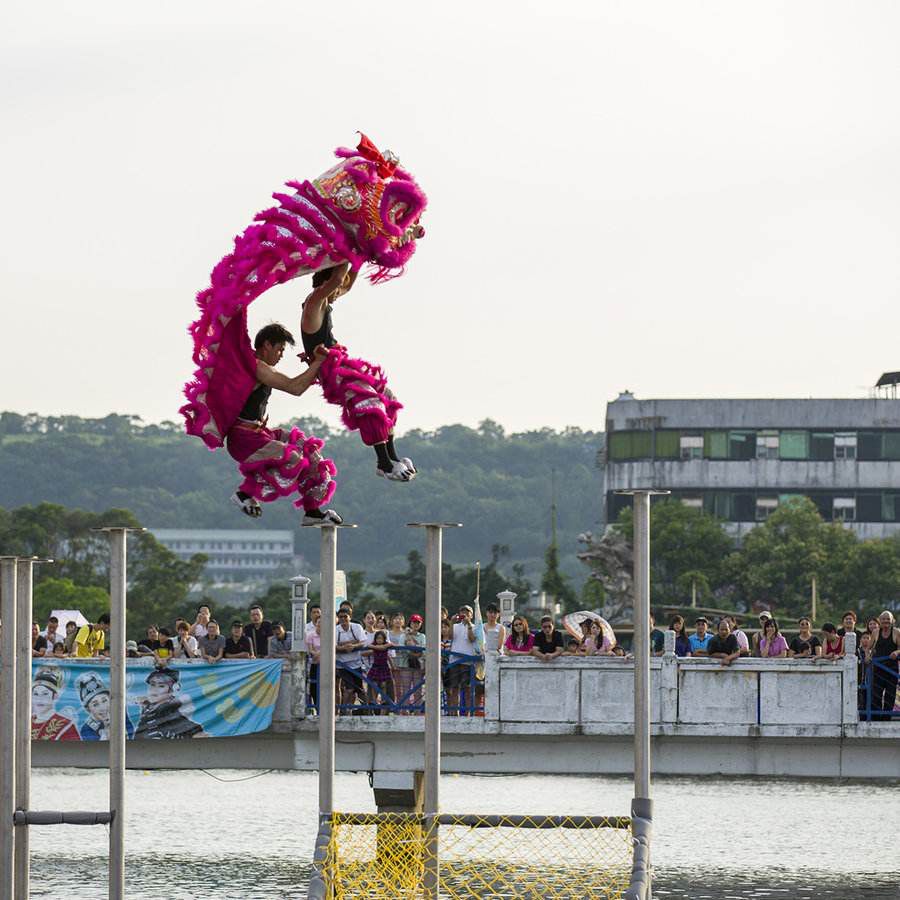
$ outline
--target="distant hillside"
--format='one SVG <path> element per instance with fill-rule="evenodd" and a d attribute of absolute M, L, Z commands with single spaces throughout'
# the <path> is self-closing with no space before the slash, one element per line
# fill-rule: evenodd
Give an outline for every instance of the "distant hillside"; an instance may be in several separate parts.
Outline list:
<path fill-rule="evenodd" d="M 421 545 L 422 536 L 404 527 L 406 522 L 428 520 L 460 521 L 466 526 L 445 539 L 445 560 L 457 565 L 490 558 L 493 544 L 509 547 L 506 565 L 522 563 L 528 576 L 538 582 L 548 541 L 551 469 L 556 469 L 561 569 L 580 587 L 586 571 L 575 557 L 577 533 L 595 527 L 600 507 L 599 475 L 594 460 L 603 435 L 571 428 L 559 433 L 550 429 L 507 435 L 498 424 L 485 420 L 477 430 L 454 424 L 430 432 L 412 431 L 403 435 L 402 450 L 414 458 L 421 474 L 412 484 L 391 484 L 375 476 L 373 457 L 356 436 L 341 432 L 330 434 L 320 421 L 299 423 L 328 441 L 328 450 L 339 468 L 339 487 L 333 505 L 360 529 L 343 537 L 340 550 L 343 567 L 364 570 L 371 579 L 406 568 L 406 552 Z M 144 425 L 134 416 L 111 415 L 101 420 L 2 413 L 0 417 L 0 507 L 8 508 L 45 501 L 96 511 L 119 506 L 131 510 L 149 527 L 255 527 L 227 500 L 237 483 L 235 464 L 224 451 L 209 453 L 197 439 L 185 437 L 178 424 Z M 296 527 L 299 516 L 288 502 L 267 505 L 259 527 L 297 529 L 297 550 L 311 562 L 317 559 L 316 536 Z"/>

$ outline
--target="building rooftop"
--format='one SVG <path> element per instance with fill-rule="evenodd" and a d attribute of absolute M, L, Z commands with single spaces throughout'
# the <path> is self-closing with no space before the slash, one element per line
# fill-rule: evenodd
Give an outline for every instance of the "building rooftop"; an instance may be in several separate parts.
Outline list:
<path fill-rule="evenodd" d="M 294 535 L 292 531 L 284 529 L 179 529 L 149 528 L 148 530 L 160 541 L 180 540 L 245 542 L 252 541 L 289 542 L 293 544 Z"/>

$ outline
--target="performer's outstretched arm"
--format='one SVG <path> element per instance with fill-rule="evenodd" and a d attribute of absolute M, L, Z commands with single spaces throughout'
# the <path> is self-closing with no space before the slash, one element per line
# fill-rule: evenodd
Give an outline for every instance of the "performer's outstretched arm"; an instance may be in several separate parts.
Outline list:
<path fill-rule="evenodd" d="M 302 395 L 315 381 L 322 363 L 327 355 L 327 350 L 323 345 L 319 345 L 315 350 L 313 359 L 306 370 L 299 375 L 292 378 L 279 372 L 261 360 L 257 360 L 256 378 L 261 383 L 269 387 L 297 396 Z"/>

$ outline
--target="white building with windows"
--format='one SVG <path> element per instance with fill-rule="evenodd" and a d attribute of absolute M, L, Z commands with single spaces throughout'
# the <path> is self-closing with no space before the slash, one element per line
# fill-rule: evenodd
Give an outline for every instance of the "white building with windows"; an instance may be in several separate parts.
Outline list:
<path fill-rule="evenodd" d="M 859 399 L 640 400 L 626 392 L 607 405 L 606 443 L 600 459 L 604 475 L 605 520 L 612 523 L 630 499 L 614 492 L 641 487 L 666 488 L 687 504 L 707 511 L 731 524 L 731 529 L 739 535 L 768 517 L 786 499 L 799 495 L 810 497 L 826 520 L 847 522 L 862 538 L 885 537 L 900 530 L 900 400 L 890 397 Z"/>
<path fill-rule="evenodd" d="M 295 569 L 294 533 L 288 530 L 229 529 L 223 530 L 186 529 L 150 529 L 154 537 L 183 560 L 190 559 L 194 554 L 203 553 L 209 557 L 205 572 L 211 578 L 227 582 L 264 580 L 281 573 L 288 573 Z"/>

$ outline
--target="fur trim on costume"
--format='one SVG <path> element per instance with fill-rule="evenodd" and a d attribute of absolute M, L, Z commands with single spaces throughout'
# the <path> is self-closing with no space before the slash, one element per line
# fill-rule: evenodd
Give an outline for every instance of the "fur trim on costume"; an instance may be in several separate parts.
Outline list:
<path fill-rule="evenodd" d="M 337 470 L 332 460 L 321 457 L 320 451 L 324 445 L 323 441 L 314 437 L 306 437 L 298 428 L 293 428 L 285 440 L 284 450 L 279 457 L 264 458 L 252 462 L 246 461 L 239 464 L 239 471 L 246 477 L 238 489 L 261 502 L 270 502 L 297 493 L 301 494 L 294 502 L 294 507 L 306 509 L 317 509 L 331 500 L 336 488 L 334 479 Z"/>
<path fill-rule="evenodd" d="M 342 423 L 350 430 L 360 430 L 364 442 L 368 445 L 385 442 L 396 423 L 398 413 L 402 405 L 387 388 L 387 379 L 381 367 L 361 359 L 351 358 L 342 346 L 331 347 L 319 371 L 319 379 L 326 401 L 341 408 Z"/>

